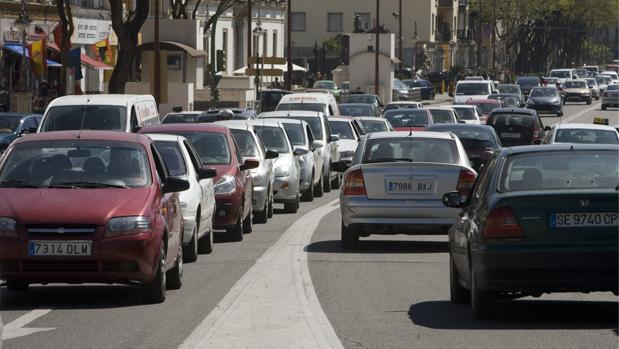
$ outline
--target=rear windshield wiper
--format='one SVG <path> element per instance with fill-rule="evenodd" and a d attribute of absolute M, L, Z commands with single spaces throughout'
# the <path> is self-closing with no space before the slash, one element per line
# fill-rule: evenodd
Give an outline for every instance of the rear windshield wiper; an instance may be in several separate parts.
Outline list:
<path fill-rule="evenodd" d="M 379 159 L 374 159 L 365 161 L 366 164 L 370 163 L 374 163 L 393 162 L 413 162 L 413 160 L 409 158 L 377 158 Z"/>
<path fill-rule="evenodd" d="M 97 182 L 81 181 L 77 181 L 73 182 L 67 182 L 50 185 L 50 187 L 61 188 L 121 188 L 126 189 L 131 187 L 120 184 L 114 184 Z"/>
<path fill-rule="evenodd" d="M 34 185 L 30 183 L 25 182 L 21 180 L 3 180 L 5 181 L 0 181 L 0 187 L 11 187 L 32 188 L 39 188 L 39 186 Z"/>

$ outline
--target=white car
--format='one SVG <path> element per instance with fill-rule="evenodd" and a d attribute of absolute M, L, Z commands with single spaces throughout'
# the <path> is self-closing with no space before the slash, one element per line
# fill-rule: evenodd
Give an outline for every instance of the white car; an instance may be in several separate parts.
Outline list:
<path fill-rule="evenodd" d="M 619 134 L 615 128 L 611 126 L 595 124 L 573 123 L 566 123 L 564 124 L 555 124 L 547 134 L 544 140 L 544 144 L 569 143 L 598 144 L 619 144 Z"/>
<path fill-rule="evenodd" d="M 599 74 L 599 75 L 603 75 L 610 76 L 612 80 L 612 83 L 616 84 L 619 83 L 619 74 L 616 72 L 611 70 L 609 71 L 604 71 Z"/>
<path fill-rule="evenodd" d="M 360 141 L 360 130 L 356 129 L 359 127 L 352 118 L 338 118 L 332 117 L 328 119 L 333 134 L 338 135 L 339 139 L 337 142 L 340 162 L 342 161 L 350 163 Z"/>
<path fill-rule="evenodd" d="M 386 119 L 381 117 L 382 118 L 372 117 L 353 117 L 362 130 L 364 134 L 368 134 L 372 132 L 383 132 L 394 131 L 394 129 L 390 122 Z"/>
<path fill-rule="evenodd" d="M 448 228 L 454 223 L 460 211 L 456 209 L 443 207 L 442 196 L 449 192 L 458 191 L 465 197 L 470 194 L 477 176 L 458 137 L 451 133 L 426 131 L 420 132 L 381 132 L 369 134 L 363 138 L 350 166 L 342 161 L 333 165 L 335 171 L 345 171 L 340 196 L 342 248 L 354 248 L 357 244 L 360 236 L 366 237 L 372 234 L 425 234 L 429 232 L 446 233 Z"/>
<path fill-rule="evenodd" d="M 459 120 L 465 122 L 463 123 L 480 125 L 482 124 L 481 120 L 482 114 L 478 107 L 474 105 L 452 105 L 451 107 L 458 114 Z"/>
<path fill-rule="evenodd" d="M 157 150 L 161 155 L 171 175 L 184 177 L 190 182 L 190 189 L 178 193 L 184 222 L 183 245 L 183 262 L 192 262 L 198 259 L 198 253 L 211 253 L 213 249 L 213 223 L 215 208 L 214 184 L 211 178 L 216 177 L 216 169 L 205 167 L 190 142 L 183 136 L 160 134 L 147 134 L 153 141 Z"/>
<path fill-rule="evenodd" d="M 429 110 L 432 117 L 433 124 L 448 123 L 458 123 L 458 116 L 455 110 L 449 106 L 430 106 L 423 108 Z"/>
<path fill-rule="evenodd" d="M 423 107 L 423 103 L 419 102 L 411 101 L 397 101 L 389 103 L 384 107 L 383 112 L 394 109 L 418 109 Z"/>
<path fill-rule="evenodd" d="M 465 104 L 467 100 L 472 99 L 487 99 L 488 96 L 496 92 L 495 86 L 493 82 L 485 80 L 481 81 L 477 80 L 460 80 L 456 85 L 455 94 L 450 92 L 449 95 L 454 98 L 453 104 Z"/>

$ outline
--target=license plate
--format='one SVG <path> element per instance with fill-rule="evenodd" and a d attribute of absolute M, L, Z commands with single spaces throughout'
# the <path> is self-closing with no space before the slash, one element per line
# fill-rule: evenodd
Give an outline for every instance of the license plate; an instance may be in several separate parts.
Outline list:
<path fill-rule="evenodd" d="M 584 213 L 556 213 L 551 215 L 551 220 L 550 224 L 552 228 L 584 227 L 608 227 L 617 226 L 618 222 L 618 213 L 614 212 L 588 212 Z"/>
<path fill-rule="evenodd" d="M 29 255 L 32 256 L 91 256 L 91 241 L 29 241 Z"/>
<path fill-rule="evenodd" d="M 521 134 L 519 133 L 501 133 L 501 137 L 506 138 L 510 138 L 519 139 L 521 138 Z"/>
<path fill-rule="evenodd" d="M 387 185 L 388 193 L 432 193 L 434 190 L 434 182 L 430 180 L 388 180 Z"/>

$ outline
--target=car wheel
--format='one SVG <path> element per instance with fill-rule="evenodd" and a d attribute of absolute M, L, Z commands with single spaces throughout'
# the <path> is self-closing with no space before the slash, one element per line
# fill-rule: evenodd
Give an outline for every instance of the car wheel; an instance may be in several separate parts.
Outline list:
<path fill-rule="evenodd" d="M 314 197 L 322 197 L 324 194 L 324 189 L 323 185 L 324 181 L 324 177 L 322 176 L 321 175 L 319 183 L 315 186 L 314 187 Z"/>
<path fill-rule="evenodd" d="M 21 281 L 13 280 L 6 280 L 6 286 L 9 291 L 14 292 L 26 291 L 29 287 L 29 283 Z"/>
<path fill-rule="evenodd" d="M 605 110 L 608 108 L 603 104 L 602 103 L 601 110 Z"/>
<path fill-rule="evenodd" d="M 198 252 L 202 254 L 208 254 L 212 253 L 213 249 L 213 233 L 211 229 L 207 235 L 198 240 Z"/>
<path fill-rule="evenodd" d="M 274 196 L 271 188 L 269 191 L 270 192 L 269 201 L 268 212 L 267 216 L 268 218 L 272 218 L 274 214 Z"/>
<path fill-rule="evenodd" d="M 243 239 L 243 219 L 241 218 L 242 214 L 242 209 L 237 219 L 237 221 L 234 227 L 227 229 L 227 235 L 228 233 L 231 237 L 233 241 L 242 241 Z"/>
<path fill-rule="evenodd" d="M 586 102 L 587 106 L 588 105 L 592 104 L 592 98 L 589 98 Z"/>
<path fill-rule="evenodd" d="M 562 117 L 563 115 L 563 111 L 561 111 L 557 113 L 558 118 L 559 117 Z"/>
<path fill-rule="evenodd" d="M 243 222 L 243 232 L 244 234 L 248 234 L 252 232 L 253 230 L 252 219 L 253 221 L 253 214 L 251 208 L 250 210 L 247 215 L 247 216 Z"/>
<path fill-rule="evenodd" d="M 600 98 L 599 96 L 598 96 L 594 98 L 596 99 L 597 102 Z"/>
<path fill-rule="evenodd" d="M 466 304 L 470 302 L 471 298 L 470 291 L 464 287 L 459 284 L 459 276 L 452 257 L 451 252 L 449 256 L 450 260 L 450 267 L 449 271 L 450 275 L 450 299 L 452 303 L 457 304 Z"/>
<path fill-rule="evenodd" d="M 285 212 L 290 213 L 297 213 L 298 210 L 300 206 L 300 199 L 298 195 L 295 202 L 287 203 L 284 204 L 284 208 Z"/>
<path fill-rule="evenodd" d="M 196 224 L 193 229 L 192 239 L 191 240 L 187 246 L 183 246 L 183 254 L 184 262 L 187 263 L 195 262 L 197 260 L 198 256 L 198 240 L 197 231 L 198 229 Z M 195 222 L 198 222 L 197 218 Z"/>
<path fill-rule="evenodd" d="M 495 291 L 487 290 L 480 290 L 479 287 L 477 278 L 475 273 L 472 272 L 471 293 L 471 306 L 474 318 L 478 320 L 493 319 L 496 315 L 496 311 L 497 299 Z"/>
<path fill-rule="evenodd" d="M 338 174 L 331 182 L 331 189 L 339 189 L 340 187 L 340 175 Z"/>
<path fill-rule="evenodd" d="M 254 216 L 255 223 L 263 223 L 261 224 L 267 223 L 268 219 L 268 210 L 269 202 L 269 198 L 267 195 L 264 206 L 262 211 L 257 212 Z"/>
<path fill-rule="evenodd" d="M 312 202 L 314 199 L 314 190 L 315 188 L 313 187 L 314 179 L 314 173 L 312 173 L 310 181 L 310 185 L 308 189 L 307 189 L 303 192 L 301 200 L 305 202 Z"/>
<path fill-rule="evenodd" d="M 157 268 L 156 274 L 153 280 L 142 284 L 142 298 L 144 302 L 149 303 L 160 303 L 164 301 L 166 297 L 166 284 L 167 284 L 165 268 L 165 249 L 164 242 L 161 242 L 161 248 L 159 262 Z"/>
<path fill-rule="evenodd" d="M 567 104 L 567 100 L 564 99 L 563 101 L 563 105 L 566 105 Z"/>
<path fill-rule="evenodd" d="M 359 235 L 351 229 L 345 226 L 343 222 L 341 224 L 341 248 L 344 249 L 353 249 L 357 247 L 358 245 L 359 239 Z"/>
<path fill-rule="evenodd" d="M 326 194 L 327 193 L 331 191 L 331 186 L 330 182 L 331 178 L 331 171 L 329 171 L 323 179 L 323 190 Z"/>
<path fill-rule="evenodd" d="M 183 265 L 183 254 L 182 245 L 179 245 L 179 249 L 175 265 L 172 269 L 168 271 L 166 276 L 167 282 L 166 289 L 173 290 L 180 289 L 182 285 Z"/>

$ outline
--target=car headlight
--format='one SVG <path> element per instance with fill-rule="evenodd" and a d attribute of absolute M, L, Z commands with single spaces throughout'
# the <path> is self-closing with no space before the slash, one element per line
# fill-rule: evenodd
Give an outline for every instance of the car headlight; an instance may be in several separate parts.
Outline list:
<path fill-rule="evenodd" d="M 252 181 L 254 186 L 257 186 L 261 184 L 264 178 L 263 174 L 259 173 L 252 173 Z"/>
<path fill-rule="evenodd" d="M 340 158 L 345 158 L 352 157 L 354 154 L 354 152 L 350 151 L 344 151 L 340 153 Z"/>
<path fill-rule="evenodd" d="M 7 217 L 0 217 L 0 237 L 6 237 L 17 238 L 16 223 L 15 219 Z"/>
<path fill-rule="evenodd" d="M 214 194 L 216 195 L 225 194 L 229 194 L 234 192 L 236 188 L 235 181 L 234 177 L 230 175 L 225 175 L 220 178 L 220 180 L 215 184 L 214 189 Z"/>
<path fill-rule="evenodd" d="M 274 175 L 276 177 L 285 177 L 289 175 L 290 170 L 289 166 L 279 166 L 275 168 Z"/>
<path fill-rule="evenodd" d="M 128 216 L 126 217 L 115 217 L 110 219 L 107 224 L 106 227 L 105 237 L 110 237 L 115 236 L 136 234 L 148 232 L 151 230 L 151 226 L 150 221 L 147 217 L 143 216 Z"/>
<path fill-rule="evenodd" d="M 556 105 L 558 105 L 562 102 L 559 100 L 554 100 L 552 103 Z"/>

